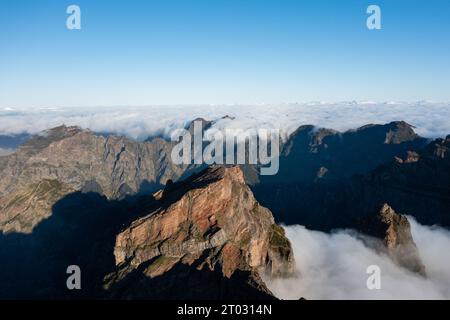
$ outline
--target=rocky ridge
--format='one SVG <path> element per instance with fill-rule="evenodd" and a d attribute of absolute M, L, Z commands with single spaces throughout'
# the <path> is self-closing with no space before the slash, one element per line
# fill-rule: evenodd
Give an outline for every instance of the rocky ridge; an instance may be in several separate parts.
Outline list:
<path fill-rule="evenodd" d="M 201 168 L 194 166 L 174 166 L 169 159 L 173 144 L 161 138 L 154 138 L 140 142 L 117 136 L 105 136 L 75 127 L 58 127 L 47 131 L 26 142 L 14 154 L 0 157 L 0 235 L 13 244 L 16 236 L 35 233 L 35 226 L 53 232 L 62 226 L 71 228 L 82 210 L 88 212 L 81 228 L 92 226 L 88 215 L 95 215 L 97 203 L 102 203 L 105 213 L 95 226 L 107 225 L 110 230 L 106 238 L 115 234 L 122 224 L 127 225 L 132 217 L 141 217 L 119 233 L 114 244 L 104 250 L 104 256 L 111 258 L 115 270 L 104 280 L 110 296 L 121 298 L 186 298 L 185 292 L 189 292 L 191 298 L 251 297 L 273 299 L 272 295 L 260 278 L 264 272 L 276 277 L 290 274 L 293 270 L 292 250 L 283 230 L 273 221 L 305 225 L 309 228 L 327 231 L 336 228 L 352 228 L 383 240 L 386 253 L 396 262 L 412 271 L 425 275 L 425 270 L 412 238 L 407 219 L 393 210 L 416 217 L 422 223 L 449 226 L 450 136 L 429 142 L 414 133 L 413 127 L 403 122 L 396 122 L 385 125 L 371 125 L 342 133 L 332 130 L 301 126 L 282 147 L 280 173 L 276 176 L 258 177 L 257 168 L 251 166 L 231 167 L 212 167 L 201 174 L 184 179 Z M 145 212 L 138 205 L 133 216 L 128 213 L 130 202 L 133 207 L 134 195 L 141 194 L 150 204 Z M 111 208 L 118 211 L 115 222 L 106 214 Z M 84 254 L 90 245 L 88 241 L 76 254 Z M 88 199 L 91 194 L 94 199 L 85 207 L 79 203 Z M 10 258 L 10 253 L 19 251 L 11 248 L 2 256 Z M 61 216 L 70 217 L 67 224 L 61 224 Z M 255 182 L 251 191 L 246 184 L 249 179 Z M 203 120 L 202 129 L 208 128 L 212 123 Z M 54 256 L 66 253 L 59 246 Z M 30 239 L 30 253 L 37 241 Z M 55 203 L 60 211 L 53 219 Z M 380 210 L 373 210 L 383 203 L 389 203 Z M 40 231 L 35 237 L 49 238 Z M 105 273 L 103 269 L 98 272 L 102 280 Z M 65 237 L 58 231 L 58 240 Z M 99 235 L 98 247 L 104 237 Z M 164 186 L 164 190 L 150 194 Z"/>
<path fill-rule="evenodd" d="M 39 222 L 51 215 L 51 204 L 73 191 L 95 192 L 105 196 L 109 199 L 121 199 L 127 196 L 139 193 L 150 194 L 161 188 L 169 180 L 177 180 L 196 166 L 182 165 L 175 165 L 169 160 L 173 143 L 160 138 L 154 138 L 149 141 L 140 142 L 117 136 L 104 136 L 76 127 L 61 126 L 47 131 L 30 139 L 13 154 L 0 158 L 0 172 L 2 176 L 0 183 L 0 229 L 4 232 L 21 232 L 30 233 Z M 46 189 L 38 194 L 45 198 L 34 196 L 36 186 L 42 186 L 42 181 L 48 181 Z"/>
<path fill-rule="evenodd" d="M 275 224 L 272 216 L 269 210 L 259 205 L 245 182 L 243 173 L 239 167 L 213 166 L 181 183 L 176 183 L 167 188 L 160 196 L 161 203 L 159 208 L 134 222 L 117 236 L 114 252 L 118 271 L 106 278 L 106 287 L 120 297 L 134 297 L 142 295 L 154 298 L 162 298 L 165 294 L 153 286 L 154 292 L 148 293 L 142 283 L 164 280 L 165 286 L 175 284 L 186 287 L 184 291 L 185 297 L 196 298 L 194 287 L 202 280 L 195 275 L 204 273 L 215 279 L 211 286 L 226 287 L 226 283 L 237 276 L 240 280 L 233 290 L 213 290 L 209 293 L 215 298 L 232 298 L 252 290 L 271 298 L 270 292 L 260 278 L 261 273 L 274 277 L 291 275 L 294 271 L 294 258 L 289 240 L 285 237 L 283 228 Z M 181 268 L 189 270 L 189 279 L 180 279 L 177 271 L 177 279 L 164 279 L 170 271 Z"/>
<path fill-rule="evenodd" d="M 2 176 L 0 183 L 0 229 L 4 232 L 21 232 L 30 233 L 39 222 L 51 215 L 51 204 L 71 192 L 94 192 L 105 196 L 109 199 L 120 199 L 137 194 L 151 194 L 165 185 L 169 180 L 178 181 L 203 168 L 197 165 L 174 165 L 170 158 L 174 143 L 158 137 L 154 137 L 145 141 L 136 141 L 120 136 L 97 134 L 91 131 L 63 125 L 46 131 L 29 139 L 14 154 L 0 157 L 0 172 Z M 280 171 L 276 176 L 266 177 L 258 177 L 258 168 L 251 165 L 242 166 L 247 182 L 256 185 L 254 190 L 258 198 L 262 199 L 270 208 L 282 208 L 299 197 L 279 198 L 283 203 L 272 202 L 271 195 L 276 195 L 280 192 L 290 194 L 283 191 L 283 185 L 292 190 L 291 183 L 326 181 L 366 172 L 406 151 L 419 149 L 424 143 L 424 139 L 417 136 L 410 125 L 403 122 L 395 122 L 385 125 L 371 125 L 342 133 L 327 129 L 317 129 L 312 126 L 302 126 L 293 134 L 282 148 Z M 43 180 L 54 181 L 48 185 L 59 185 L 58 189 L 50 188 L 44 194 L 44 198 L 33 196 L 32 190 Z M 207 130 L 213 122 L 202 119 L 195 119 L 201 121 L 202 130 Z M 274 210 L 276 217 L 286 222 L 291 222 L 282 218 L 284 214 Z M 193 132 L 193 122 L 186 129 Z M 22 204 L 18 205 L 17 199 L 21 199 Z"/>

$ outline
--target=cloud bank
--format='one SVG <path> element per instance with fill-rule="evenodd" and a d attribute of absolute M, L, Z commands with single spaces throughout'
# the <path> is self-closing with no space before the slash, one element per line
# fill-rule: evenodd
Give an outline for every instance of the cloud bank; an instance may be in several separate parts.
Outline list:
<path fill-rule="evenodd" d="M 14 149 L 10 148 L 1 148 L 0 146 L 0 156 L 3 156 L 8 155 L 12 153 L 14 153 Z"/>
<path fill-rule="evenodd" d="M 416 131 L 422 136 L 432 138 L 445 136 L 450 133 L 450 103 L 417 102 L 413 103 L 379 103 L 367 102 L 319 103 L 269 105 L 261 105 L 175 106 L 168 107 L 160 106 L 145 107 L 53 108 L 27 109 L 4 108 L 0 110 L 0 134 L 7 135 L 23 133 L 33 134 L 62 124 L 75 125 L 98 132 L 121 134 L 136 139 L 144 139 L 150 136 L 159 135 L 168 136 L 174 128 L 179 128 L 199 116 L 209 120 L 217 120 L 214 126 L 219 129 L 228 128 L 248 129 L 253 128 L 280 129 L 285 135 L 289 134 L 301 125 L 310 124 L 342 131 L 355 128 L 371 123 L 385 123 L 397 120 L 403 120 L 416 127 Z M 236 119 L 221 119 L 226 114 Z"/>
<path fill-rule="evenodd" d="M 437 227 L 431 227 L 420 225 L 413 218 L 408 217 L 411 223 L 413 236 L 419 251 L 420 256 L 426 267 L 427 278 L 423 278 L 408 271 L 394 264 L 388 257 L 384 256 L 365 246 L 360 238 L 354 232 L 342 231 L 331 234 L 308 230 L 301 226 L 286 226 L 287 235 L 292 242 L 299 275 L 295 278 L 268 281 L 268 285 L 277 297 L 284 299 L 296 299 L 303 297 L 310 299 L 450 299 L 450 250 L 450 231 Z M 369 275 L 365 271 L 369 265 L 378 265 L 381 269 L 381 290 L 367 290 L 366 282 Z"/>

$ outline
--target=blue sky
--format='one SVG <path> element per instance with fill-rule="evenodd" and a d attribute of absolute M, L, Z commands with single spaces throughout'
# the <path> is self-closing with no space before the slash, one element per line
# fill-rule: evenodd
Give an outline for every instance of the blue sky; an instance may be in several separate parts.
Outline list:
<path fill-rule="evenodd" d="M 56 0 L 27 1 L 23 0 L 7 0 L 0 3 L 0 107 L 111 106 L 166 104 L 180 104 L 239 103 L 246 104 L 313 101 L 372 100 L 380 101 L 399 100 L 405 101 L 424 100 L 450 101 L 450 0 L 397 0 L 393 1 L 335 0 L 296 1 L 278 0 L 155 0 L 144 1 Z M 382 11 L 382 30 L 371 31 L 366 28 L 366 9 L 369 4 L 378 4 Z M 71 4 L 79 4 L 82 14 L 82 29 L 70 31 L 66 27 L 66 7 Z"/>

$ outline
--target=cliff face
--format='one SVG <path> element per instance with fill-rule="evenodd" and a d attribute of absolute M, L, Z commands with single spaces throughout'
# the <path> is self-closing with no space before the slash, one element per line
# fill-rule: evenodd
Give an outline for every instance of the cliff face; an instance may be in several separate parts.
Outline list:
<path fill-rule="evenodd" d="M 377 168 L 367 175 L 355 177 L 343 188 L 345 194 L 339 195 L 344 199 L 348 199 L 348 203 L 345 204 L 346 208 L 354 208 L 350 212 L 368 213 L 376 205 L 380 203 L 388 203 L 398 211 L 413 216 L 422 224 L 450 226 L 450 159 L 449 155 L 450 145 L 450 137 L 444 139 L 437 139 L 429 143 L 424 149 L 414 152 L 410 152 L 403 158 L 398 158 Z"/>
<path fill-rule="evenodd" d="M 76 190 L 80 190 L 88 184 L 94 182 L 100 189 L 101 193 L 110 198 L 119 198 L 129 193 L 138 191 L 143 186 L 151 187 L 153 184 L 153 190 L 157 190 L 159 185 L 164 183 L 169 179 L 174 179 L 182 174 L 184 168 L 171 167 L 167 159 L 170 155 L 171 143 L 158 138 L 143 142 L 134 141 L 124 137 L 97 135 L 90 131 L 72 127 L 59 127 L 49 130 L 46 137 L 36 136 L 20 147 L 14 155 L 9 156 L 4 161 L 2 173 L 5 177 L 0 184 L 0 194 L 4 194 L 19 185 L 43 178 L 60 180 Z"/>
<path fill-rule="evenodd" d="M 119 199 L 139 192 L 150 193 L 156 191 L 170 179 L 175 180 L 190 170 L 192 166 L 174 165 L 170 160 L 170 154 L 173 146 L 171 142 L 158 138 L 142 142 L 133 141 L 124 137 L 98 135 L 88 130 L 72 127 L 61 126 L 47 131 L 32 138 L 20 147 L 14 154 L 0 158 L 0 172 L 2 176 L 0 183 L 0 231 L 30 233 L 39 222 L 51 215 L 51 205 L 64 196 L 73 191 L 95 192 L 105 196 L 109 199 Z M 46 190 L 42 189 L 44 181 L 53 181 Z M 36 187 L 43 192 L 38 192 L 40 198 L 36 197 Z M 57 188 L 50 187 L 59 184 Z"/>
<path fill-rule="evenodd" d="M 420 258 L 419 253 L 413 239 L 411 232 L 410 224 L 406 216 L 396 213 L 389 205 L 385 203 L 380 208 L 377 213 L 367 218 L 359 228 L 360 231 L 380 239 L 383 241 L 384 247 L 379 249 L 386 252 L 395 262 L 413 272 L 419 273 L 424 277 L 426 275 L 425 268 Z"/>
<path fill-rule="evenodd" d="M 259 205 L 244 180 L 244 175 L 239 167 L 214 166 L 184 182 L 169 185 L 164 192 L 159 194 L 161 201 L 160 207 L 146 216 L 134 222 L 117 236 L 114 252 L 118 271 L 106 278 L 107 287 L 111 289 L 114 295 L 135 297 L 140 295 L 161 298 L 162 288 L 153 287 L 154 293 L 146 292 L 145 281 L 156 282 L 163 281 L 164 286 L 177 284 L 185 287 L 184 297 L 200 297 L 193 293 L 201 280 L 199 274 L 213 275 L 214 281 L 208 285 L 226 288 L 228 282 L 240 278 L 238 287 L 232 290 L 214 290 L 202 297 L 210 295 L 230 298 L 239 296 L 244 292 L 255 290 L 253 294 L 271 296 L 270 292 L 260 278 L 260 273 L 266 273 L 272 276 L 282 276 L 291 274 L 294 270 L 294 261 L 290 241 L 285 237 L 283 228 L 276 225 L 269 210 Z M 176 278 L 167 279 L 171 270 L 187 269 L 190 279 L 180 278 L 178 270 Z M 181 290 L 174 290 L 178 295 Z"/>
<path fill-rule="evenodd" d="M 450 226 L 450 156 L 450 137 L 439 139 L 423 144 L 424 139 L 418 138 L 407 125 L 401 122 L 383 126 L 372 126 L 360 128 L 341 140 L 342 149 L 336 148 L 325 138 L 321 139 L 322 143 L 317 155 L 310 155 L 308 147 L 303 147 L 299 137 L 291 141 L 291 151 L 280 159 L 280 175 L 272 177 L 261 177 L 259 184 L 251 187 L 258 200 L 272 211 L 276 220 L 288 224 L 300 224 L 312 229 L 327 231 L 338 228 L 356 228 L 356 221 L 362 216 L 373 214 L 374 210 L 382 203 L 387 203 L 404 214 L 414 216 L 421 224 Z M 304 141 L 310 141 L 311 136 L 303 135 Z M 317 161 L 307 160 L 315 157 Z M 301 160 L 302 153 L 306 157 Z M 311 175 L 306 179 L 305 174 Z"/>
<path fill-rule="evenodd" d="M 415 150 L 424 147 L 427 143 L 426 139 L 420 137 L 414 132 L 413 127 L 402 121 L 380 125 L 367 125 L 354 130 L 350 130 L 343 132 L 322 128 L 316 128 L 310 125 L 301 126 L 291 135 L 283 146 L 280 161 L 280 170 L 277 175 L 261 177 L 261 184 L 286 183 L 299 182 L 308 183 L 320 180 L 334 180 L 349 177 L 354 174 L 360 174 L 369 172 L 379 165 L 392 160 L 397 155 L 404 155 L 409 150 Z"/>
<path fill-rule="evenodd" d="M 309 126 L 301 126 L 292 134 L 284 145 L 282 149 L 278 174 L 273 176 L 261 176 L 258 183 L 252 184 L 252 189 L 257 199 L 272 211 L 277 221 L 289 224 L 302 224 L 309 228 L 327 231 L 336 228 L 347 228 L 345 218 L 333 220 L 333 216 L 341 212 L 348 212 L 350 208 L 341 208 L 341 202 L 350 196 L 342 194 L 346 188 L 348 180 L 354 176 L 368 174 L 379 166 L 393 161 L 396 156 L 403 157 L 410 151 L 416 151 L 421 149 L 427 144 L 427 140 L 418 136 L 414 131 L 413 127 L 404 122 L 400 121 L 382 125 L 367 125 L 357 129 L 343 132 Z M 369 208 L 373 210 L 375 203 Z M 345 186 L 341 186 L 344 180 Z M 378 201 L 376 205 L 383 202 Z"/>

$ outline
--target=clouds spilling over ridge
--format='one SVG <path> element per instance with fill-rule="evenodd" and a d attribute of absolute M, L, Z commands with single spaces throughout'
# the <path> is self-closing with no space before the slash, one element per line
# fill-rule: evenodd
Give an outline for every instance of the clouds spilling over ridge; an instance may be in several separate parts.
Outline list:
<path fill-rule="evenodd" d="M 209 120 L 218 120 L 214 126 L 220 129 L 227 128 L 247 129 L 252 128 L 281 129 L 285 134 L 289 134 L 299 126 L 305 124 L 310 124 L 342 131 L 355 128 L 371 123 L 385 123 L 398 120 L 403 120 L 416 127 L 416 132 L 423 136 L 432 138 L 446 136 L 450 131 L 450 103 L 419 102 L 415 103 L 367 103 L 348 102 L 344 103 L 319 103 L 245 106 L 241 105 L 199 106 L 174 106 L 168 107 L 160 106 L 144 107 L 56 108 L 24 109 L 6 108 L 0 109 L 0 134 L 7 135 L 23 133 L 29 133 L 34 134 L 46 129 L 64 124 L 69 125 L 75 125 L 98 132 L 112 133 L 124 135 L 137 139 L 141 139 L 156 135 L 167 135 L 175 128 L 181 127 L 196 117 L 202 117 Z M 224 115 L 235 116 L 235 120 L 221 119 Z"/>
<path fill-rule="evenodd" d="M 330 234 L 308 230 L 301 226 L 292 226 L 286 227 L 287 235 L 292 243 L 296 260 L 299 276 L 294 279 L 284 279 L 272 281 L 268 281 L 269 288 L 280 298 L 287 299 L 296 299 L 303 297 L 310 299 L 450 299 L 450 253 L 448 249 L 450 245 L 450 234 L 448 230 L 437 227 L 429 227 L 418 224 L 412 217 L 408 217 L 411 223 L 413 237 L 418 248 L 420 256 L 426 267 L 427 279 L 414 274 L 396 265 L 387 257 L 378 253 L 364 245 L 359 235 L 352 232 L 342 231 Z M 367 290 L 366 282 L 369 275 L 365 271 L 369 265 L 378 265 L 381 270 L 381 290 Z"/>

